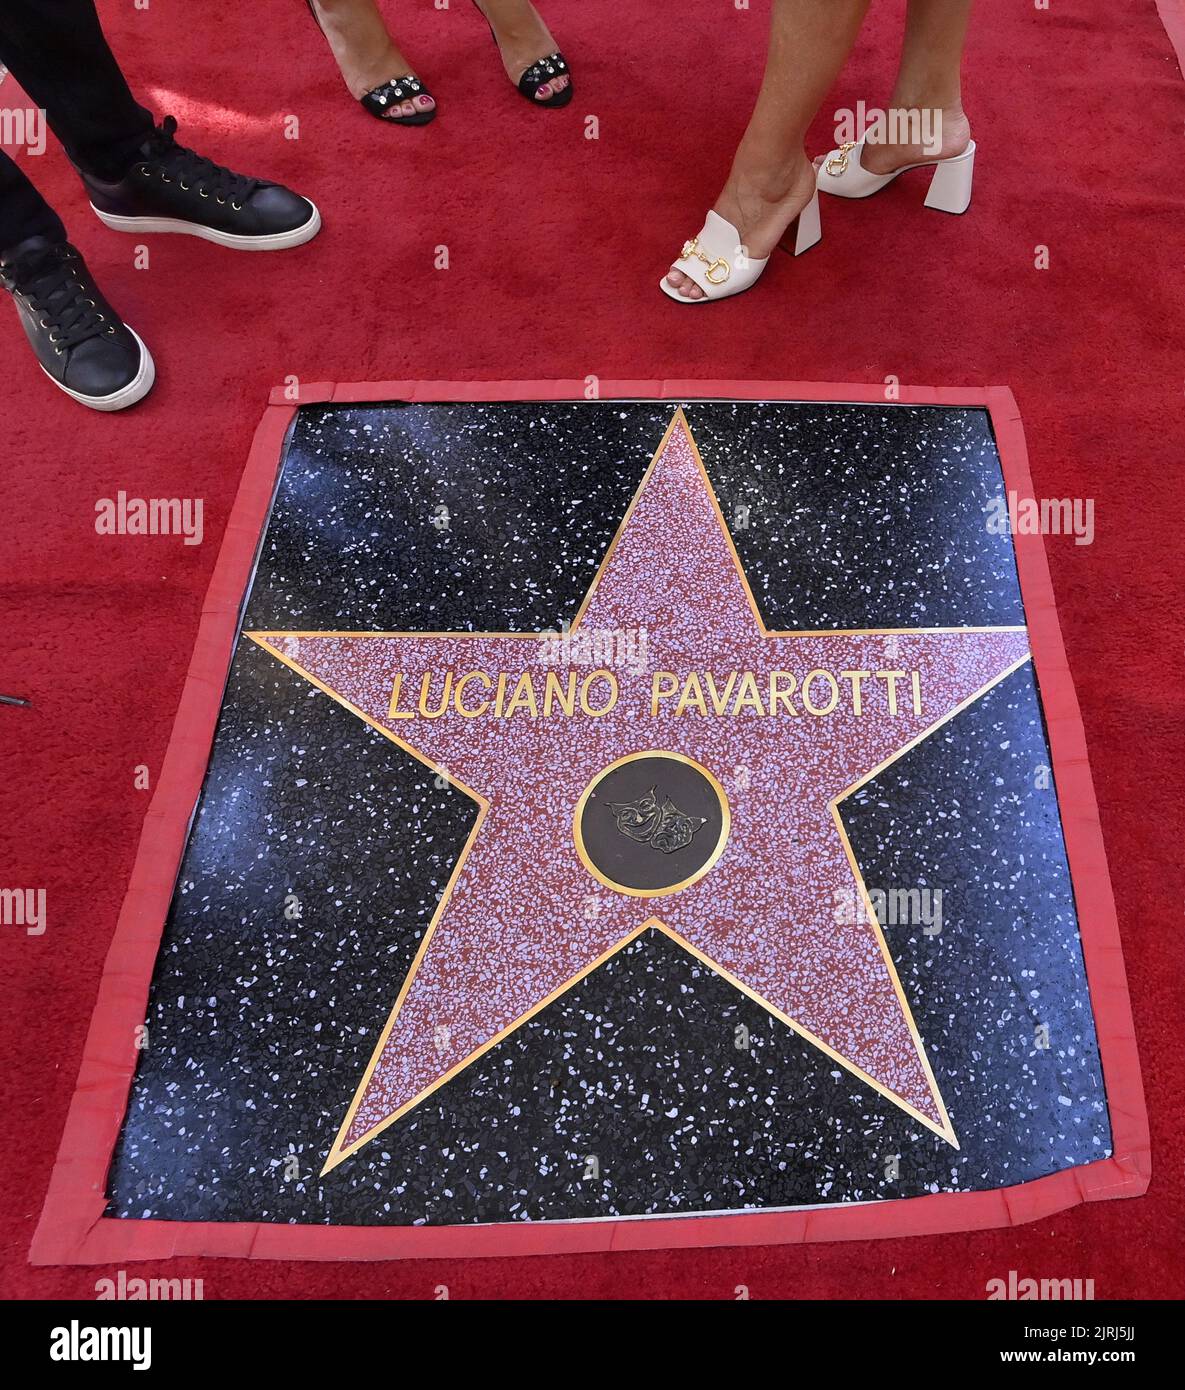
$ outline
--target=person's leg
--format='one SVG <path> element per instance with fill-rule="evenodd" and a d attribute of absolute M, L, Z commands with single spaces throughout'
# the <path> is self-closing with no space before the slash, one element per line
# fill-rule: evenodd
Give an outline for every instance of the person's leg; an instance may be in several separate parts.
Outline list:
<path fill-rule="evenodd" d="M 102 294 L 76 247 L 35 234 L 0 255 L 0 287 L 10 295 L 29 345 L 46 376 L 79 403 L 101 411 L 121 410 L 141 400 L 153 386 L 155 366 L 146 346 Z"/>
<path fill-rule="evenodd" d="M 58 243 L 65 242 L 66 234 L 61 220 L 14 161 L 0 149 L 0 263 L 22 243 L 34 237 L 41 237 L 48 241 Z"/>
<path fill-rule="evenodd" d="M 544 21 L 530 0 L 474 0 L 491 25 L 508 77 L 516 86 L 526 69 L 540 59 L 557 51 L 557 45 Z M 570 77 L 565 72 L 542 84 L 535 92 L 534 99 L 543 102 L 570 86 Z"/>
<path fill-rule="evenodd" d="M 395 78 L 416 73 L 392 39 L 374 0 L 309 0 L 310 5 L 330 47 L 345 84 L 357 100 Z M 383 111 L 384 118 L 419 114 L 432 110 L 435 100 L 425 92 Z"/>
<path fill-rule="evenodd" d="M 152 387 L 155 371 L 150 352 L 101 293 L 79 252 L 68 241 L 63 223 L 13 161 L 0 151 L 0 288 L 12 298 L 21 327 L 43 371 L 54 383 L 80 403 L 105 412 L 124 408 L 141 399 Z"/>
<path fill-rule="evenodd" d="M 764 78 L 750 122 L 737 150 L 725 187 L 713 206 L 718 215 L 735 226 L 751 259 L 767 257 L 815 191 L 815 172 L 804 145 L 806 131 L 851 50 L 871 0 L 774 0 L 771 34 Z M 703 298 L 703 290 L 672 266 L 666 280 L 687 298 Z"/>
<path fill-rule="evenodd" d="M 138 148 L 153 131 L 153 115 L 136 102 L 102 32 L 93 0 L 4 0 L 0 7 L 0 60 L 9 68 L 34 104 L 44 109 L 50 126 L 77 167 L 105 178 L 119 177 L 134 159 Z"/>
<path fill-rule="evenodd" d="M 11 297 L 29 345 L 47 377 L 78 402 L 102 411 L 120 410 L 140 400 L 151 389 L 156 371 L 148 349 L 104 297 L 79 252 L 68 242 L 64 225 L 12 160 L 0 155 L 0 285 Z M 46 119 L 79 169 L 120 177 L 154 129 L 151 114 L 135 102 L 101 32 L 92 0 L 5 0 L 0 7 L 0 62 L 10 69 L 30 100 L 45 111 Z"/>
<path fill-rule="evenodd" d="M 925 159 L 955 156 L 967 148 L 971 130 L 962 106 L 961 65 L 973 0 L 909 0 L 904 43 L 890 109 L 912 115 L 907 139 L 871 142 L 864 147 L 863 165 L 872 172 L 882 174 Z M 921 135 L 927 130 L 935 131 L 938 141 L 927 146 Z"/>
<path fill-rule="evenodd" d="M 183 232 L 239 249 L 274 250 L 301 245 L 320 231 L 320 214 L 312 203 L 280 185 L 235 172 L 179 144 L 174 137 L 176 122 L 169 116 L 156 128 L 151 113 L 136 103 L 99 26 L 94 0 L 2 0 L 0 7 L 0 60 L 7 64 L 33 101 L 45 109 L 47 118 L 78 169 L 95 212 L 108 227 L 138 235 L 153 232 Z"/>

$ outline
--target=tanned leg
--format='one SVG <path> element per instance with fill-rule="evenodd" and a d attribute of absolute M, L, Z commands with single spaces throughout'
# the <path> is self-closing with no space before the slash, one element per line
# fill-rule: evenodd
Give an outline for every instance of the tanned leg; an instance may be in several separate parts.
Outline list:
<path fill-rule="evenodd" d="M 863 165 L 873 173 L 885 173 L 927 159 L 957 155 L 967 148 L 971 129 L 962 105 L 961 66 L 973 0 L 909 0 L 903 51 L 889 110 L 908 111 L 916 118 L 909 123 L 915 128 L 908 137 L 894 142 L 869 142 L 864 148 Z M 915 134 L 926 129 L 935 133 L 937 142 L 927 147 Z"/>
<path fill-rule="evenodd" d="M 507 74 L 516 85 L 526 69 L 540 59 L 556 51 L 558 47 L 544 21 L 529 0 L 476 0 L 477 5 L 491 23 Z M 571 78 L 566 74 L 562 74 L 541 85 L 535 94 L 535 100 L 542 101 L 567 87 Z"/>
<path fill-rule="evenodd" d="M 347 87 L 356 99 L 395 78 L 414 71 L 389 35 L 375 0 L 310 0 Z M 384 114 L 384 118 L 421 114 L 432 109 L 435 103 L 431 96 L 422 93 L 415 98 L 390 107 Z"/>
<path fill-rule="evenodd" d="M 737 228 L 748 255 L 756 260 L 767 257 L 815 191 L 815 173 L 804 147 L 806 131 L 854 45 L 871 0 L 774 0 L 771 32 L 764 77 L 752 117 L 737 150 L 726 182 L 713 210 Z M 672 266 L 666 280 L 686 298 L 703 298 L 702 289 Z"/>

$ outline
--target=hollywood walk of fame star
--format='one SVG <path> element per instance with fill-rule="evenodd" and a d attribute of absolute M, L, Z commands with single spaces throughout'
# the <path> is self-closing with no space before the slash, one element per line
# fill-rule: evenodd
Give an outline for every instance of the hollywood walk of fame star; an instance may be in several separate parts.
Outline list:
<path fill-rule="evenodd" d="M 957 1140 L 841 820 L 838 803 L 1030 658 L 1023 627 L 770 632 L 762 620 L 681 410 L 658 448 L 572 626 L 573 633 L 646 630 L 648 670 L 621 669 L 591 684 L 587 696 L 545 715 L 534 692 L 543 682 L 540 634 L 410 633 L 249 633 L 259 645 L 471 795 L 480 811 L 325 1163 L 329 1171 L 644 931 L 659 929 L 893 1103 L 956 1146 Z M 600 854 L 637 853 L 638 880 L 591 858 L 581 826 L 602 836 Z M 776 705 L 770 674 L 797 673 L 798 695 Z M 636 759 L 638 783 L 626 796 L 606 779 Z M 691 672 L 720 674 L 699 697 L 682 698 Z M 512 695 L 528 672 L 532 695 Z M 859 912 L 837 910 L 855 898 Z"/>

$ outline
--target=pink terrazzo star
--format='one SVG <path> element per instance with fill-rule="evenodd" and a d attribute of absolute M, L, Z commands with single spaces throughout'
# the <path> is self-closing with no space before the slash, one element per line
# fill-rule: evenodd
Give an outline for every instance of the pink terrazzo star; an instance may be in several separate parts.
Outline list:
<path fill-rule="evenodd" d="M 840 820 L 839 800 L 1029 658 L 1026 633 L 1018 628 L 770 633 L 761 621 L 681 411 L 677 413 L 573 627 L 574 635 L 646 631 L 646 669 L 611 668 L 620 693 L 608 714 L 533 715 L 524 699 L 513 714 L 473 713 L 492 692 L 474 678 L 434 717 L 418 708 L 421 679 L 429 677 L 429 713 L 440 706 L 446 673 L 507 674 L 505 705 L 523 672 L 541 692 L 548 670 L 566 682 L 568 671 L 546 663 L 546 646 L 537 635 L 251 633 L 255 641 L 471 794 L 482 809 L 324 1167 L 333 1167 L 643 931 L 659 928 L 923 1124 L 957 1143 Z M 705 767 L 725 790 L 732 824 L 721 856 L 701 878 L 675 893 L 651 898 L 617 891 L 590 873 L 573 842 L 573 816 L 582 792 L 607 765 L 644 749 L 676 752 Z M 870 673 L 837 681 L 843 696 L 829 713 L 808 713 L 801 690 L 772 715 L 767 708 L 770 672 Z M 715 673 L 717 696 L 739 672 L 721 716 L 671 694 L 652 707 L 654 674 Z M 831 684 L 820 675 L 810 685 L 816 711 L 830 704 Z M 758 697 L 734 710 L 744 672 L 752 672 Z M 608 683 L 601 677 L 589 698 L 594 709 L 606 702 Z M 403 675 L 399 697 L 391 701 L 395 674 Z M 907 672 L 898 682 L 876 673 Z"/>

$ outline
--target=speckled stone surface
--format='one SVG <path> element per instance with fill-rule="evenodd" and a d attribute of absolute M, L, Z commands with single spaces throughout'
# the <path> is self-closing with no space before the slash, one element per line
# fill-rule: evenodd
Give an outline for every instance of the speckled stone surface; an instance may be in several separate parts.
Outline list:
<path fill-rule="evenodd" d="M 156 970 L 144 1053 L 110 1180 L 111 1212 L 129 1217 L 330 1222 L 462 1222 L 784 1206 L 1006 1185 L 1107 1154 L 1110 1133 L 1039 706 L 1027 664 L 844 802 L 843 819 L 869 891 L 890 894 L 884 935 L 961 1145 L 957 1151 L 655 930 L 646 932 L 327 1174 L 317 1176 L 475 816 L 469 798 L 246 639 L 233 665 L 212 762 Z M 266 631 L 535 630 L 573 618 L 674 408 L 666 403 L 306 408 L 301 411 L 243 626 Z M 950 409 L 696 404 L 686 412 L 766 624 L 773 629 L 1014 624 L 1023 621 L 1008 537 L 989 533 L 983 512 L 1003 487 L 985 413 Z M 896 919 L 891 895 L 901 888 L 942 892 L 940 923 Z"/>

